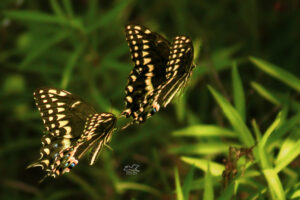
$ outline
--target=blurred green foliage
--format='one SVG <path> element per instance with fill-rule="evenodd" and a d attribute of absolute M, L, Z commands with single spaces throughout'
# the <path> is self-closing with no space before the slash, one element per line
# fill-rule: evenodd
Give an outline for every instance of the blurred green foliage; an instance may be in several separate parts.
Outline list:
<path fill-rule="evenodd" d="M 216 1 L 159 1 L 117 0 L 113 1 L 81 0 L 55 0 L 45 1 L 1 0 L 0 5 L 0 112 L 1 123 L 0 150 L 0 199 L 133 199 L 300 199 L 300 157 L 300 72 L 299 68 L 300 56 L 300 5 L 298 0 L 280 1 L 234 0 Z M 33 101 L 32 93 L 37 87 L 48 86 L 62 88 L 80 96 L 96 107 L 99 112 L 111 111 L 118 115 L 123 108 L 124 89 L 127 77 L 133 66 L 125 39 L 124 26 L 131 23 L 144 25 L 170 39 L 177 35 L 186 35 L 192 38 L 195 50 L 195 68 L 191 81 L 181 97 L 176 99 L 165 109 L 156 114 L 143 125 L 131 127 L 125 131 L 115 133 L 110 145 L 114 151 L 105 148 L 95 166 L 89 166 L 85 159 L 70 173 L 54 180 L 50 179 L 41 184 L 37 184 L 42 175 L 41 169 L 25 170 L 26 166 L 37 158 L 43 129 L 42 122 Z M 240 163 L 237 168 L 239 172 L 225 189 L 222 185 L 222 172 L 225 168 L 222 160 L 228 156 L 228 146 L 253 147 L 254 160 L 248 164 Z M 122 168 L 131 164 L 140 164 L 138 175 L 127 175 Z"/>

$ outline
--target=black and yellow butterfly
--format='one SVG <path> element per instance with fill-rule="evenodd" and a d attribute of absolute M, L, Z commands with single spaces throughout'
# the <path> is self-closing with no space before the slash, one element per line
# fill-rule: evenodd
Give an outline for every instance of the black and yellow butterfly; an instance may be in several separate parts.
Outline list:
<path fill-rule="evenodd" d="M 157 33 L 151 31 L 146 27 L 139 25 L 128 25 L 125 27 L 126 37 L 131 53 L 131 58 L 135 65 L 129 76 L 125 91 L 126 94 L 125 101 L 126 106 L 122 114 L 127 117 L 133 117 L 133 120 L 138 123 L 142 123 L 160 109 L 160 107 L 166 107 L 174 97 L 187 83 L 195 66 L 193 63 L 193 47 L 191 39 L 185 36 L 176 36 L 171 43 L 162 36 Z"/>
<path fill-rule="evenodd" d="M 42 138 L 42 146 L 40 150 L 40 158 L 35 162 L 28 166 L 28 168 L 40 166 L 47 173 L 45 177 L 51 176 L 55 178 L 60 175 L 70 171 L 70 169 L 77 165 L 80 158 L 90 149 L 92 149 L 92 153 L 90 159 L 90 165 L 94 164 L 98 154 L 104 145 L 110 142 L 116 123 L 116 117 L 110 113 L 102 113 L 98 114 L 93 107 L 80 98 L 64 90 L 53 88 L 42 88 L 34 91 L 34 97 L 36 105 L 41 114 L 45 129 L 45 134 Z"/>

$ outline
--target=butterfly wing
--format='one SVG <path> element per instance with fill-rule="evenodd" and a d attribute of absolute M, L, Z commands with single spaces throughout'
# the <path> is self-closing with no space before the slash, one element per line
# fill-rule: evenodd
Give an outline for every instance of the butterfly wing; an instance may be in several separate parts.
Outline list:
<path fill-rule="evenodd" d="M 166 107 L 174 97 L 181 89 L 185 87 L 189 80 L 193 70 L 195 66 L 193 64 L 193 58 L 194 52 L 192 43 L 191 39 L 185 36 L 176 36 L 173 40 L 169 57 L 166 70 L 166 81 L 161 87 L 156 89 L 153 106 L 157 112 L 162 104 L 163 107 Z"/>
<path fill-rule="evenodd" d="M 99 114 L 95 114 L 91 116 L 87 119 L 84 132 L 80 139 L 79 138 L 78 143 L 82 143 L 85 144 L 81 149 L 78 157 L 80 158 L 87 150 L 92 148 L 90 159 L 90 165 L 93 165 L 99 153 L 104 145 L 110 142 L 114 128 L 115 128 L 117 119 L 116 118 L 112 113 L 103 113 Z"/>
<path fill-rule="evenodd" d="M 74 167 L 78 164 L 80 158 L 90 149 L 92 149 L 92 153 L 90 159 L 90 165 L 93 165 L 103 146 L 109 142 L 110 142 L 116 123 L 116 117 L 111 113 L 103 113 L 99 114 L 94 114 L 89 116 L 86 121 L 85 126 L 83 133 L 79 139 L 72 145 L 67 148 L 63 149 L 55 160 L 53 166 L 49 172 L 48 171 L 48 176 L 52 176 L 55 177 L 61 174 L 67 173 Z"/>
<path fill-rule="evenodd" d="M 64 90 L 53 88 L 42 88 L 34 91 L 34 98 L 43 120 L 45 128 L 45 134 L 42 139 L 42 147 L 40 150 L 40 158 L 35 162 L 28 166 L 28 168 L 40 166 L 47 172 L 47 176 L 51 176 L 55 177 L 68 171 L 78 163 L 78 159 L 86 152 L 86 148 L 84 146 L 90 147 L 90 144 L 97 140 L 95 139 L 105 138 L 108 132 L 106 128 L 112 128 L 110 123 L 107 124 L 100 119 L 96 122 L 94 121 L 99 119 L 92 116 L 102 116 L 107 115 L 97 114 L 94 108 L 80 98 Z M 115 118 L 111 118 L 113 123 Z"/>
<path fill-rule="evenodd" d="M 137 25 L 128 25 L 125 29 L 126 35 L 126 39 L 128 43 L 130 49 L 132 61 L 136 64 L 133 69 L 130 73 L 127 84 L 125 90 L 126 95 L 125 99 L 126 107 L 122 114 L 128 117 L 133 116 L 134 121 L 143 122 L 145 119 L 141 113 L 148 113 L 152 111 L 148 110 L 145 110 L 143 106 L 148 102 L 145 102 L 146 96 L 151 94 L 161 83 L 165 82 L 166 78 L 166 71 L 165 69 L 167 65 L 170 47 L 170 43 L 164 38 L 158 34 L 149 30 L 149 29 L 143 26 Z"/>
<path fill-rule="evenodd" d="M 158 112 L 161 106 L 166 107 L 169 103 L 180 90 L 185 87 L 191 75 L 192 71 L 195 66 L 193 64 L 193 46 L 190 38 L 183 36 L 178 36 L 173 39 L 172 47 L 171 46 L 167 64 L 165 76 L 165 81 L 156 87 L 150 94 L 145 96 L 145 100 L 141 107 L 142 107 L 144 111 L 138 114 L 141 118 L 146 119 L 153 115 L 156 112 Z"/>
<path fill-rule="evenodd" d="M 34 97 L 36 105 L 40 113 L 47 133 L 51 135 L 56 137 L 73 138 L 80 136 L 83 130 L 86 118 L 91 114 L 95 114 L 96 112 L 93 107 L 88 104 L 78 97 L 64 90 L 53 88 L 41 88 L 34 92 Z"/>

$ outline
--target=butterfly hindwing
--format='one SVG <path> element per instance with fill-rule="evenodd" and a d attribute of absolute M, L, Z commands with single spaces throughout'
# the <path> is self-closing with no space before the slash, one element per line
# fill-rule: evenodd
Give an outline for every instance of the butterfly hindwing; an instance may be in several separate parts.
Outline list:
<path fill-rule="evenodd" d="M 181 89 L 185 87 L 191 75 L 192 71 L 195 66 L 193 64 L 193 55 L 194 53 L 192 44 L 191 39 L 185 36 L 176 36 L 173 40 L 167 65 L 166 72 L 166 80 L 162 87 L 157 89 L 156 96 L 154 99 L 155 104 L 160 105 L 166 107 L 173 98 Z"/>
<path fill-rule="evenodd" d="M 87 146 L 82 148 L 83 150 L 81 154 L 80 153 L 79 158 L 83 155 L 85 151 L 92 148 L 91 152 L 90 161 L 90 165 L 93 165 L 97 157 L 103 146 L 104 145 L 110 142 L 112 135 L 112 133 L 115 127 L 116 123 L 116 117 L 111 113 L 102 113 L 100 114 L 96 114 L 92 115 L 87 119 L 85 127 L 84 132 L 81 137 L 78 141 L 79 143 L 82 142 L 89 145 L 84 145 Z"/>

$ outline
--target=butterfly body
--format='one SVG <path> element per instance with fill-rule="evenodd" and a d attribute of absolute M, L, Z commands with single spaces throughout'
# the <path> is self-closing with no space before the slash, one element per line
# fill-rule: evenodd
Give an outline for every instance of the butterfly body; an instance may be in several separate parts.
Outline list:
<path fill-rule="evenodd" d="M 188 81 L 194 68 L 193 61 L 193 47 L 191 39 L 185 36 L 176 36 L 171 43 L 162 36 L 157 33 L 151 31 L 146 27 L 138 25 L 129 25 L 125 27 L 126 37 L 130 50 L 132 60 L 135 65 L 129 76 L 125 91 L 126 94 L 125 99 L 126 107 L 123 112 L 123 115 L 127 117 L 133 117 L 133 120 L 140 124 L 155 113 L 159 111 L 161 106 L 165 108 L 182 87 L 184 87 Z"/>
<path fill-rule="evenodd" d="M 78 164 L 80 158 L 90 149 L 92 149 L 92 155 L 90 160 L 90 164 L 94 163 L 96 158 L 103 146 L 110 141 L 116 122 L 116 117 L 110 113 L 102 113 L 98 114 L 93 107 L 80 98 L 64 90 L 53 88 L 42 88 L 34 92 L 34 98 L 43 120 L 45 128 L 45 134 L 42 138 L 42 146 L 40 150 L 40 159 L 27 167 L 35 167 L 39 166 L 47 172 L 46 178 L 48 176 L 56 177 L 69 171 Z"/>

